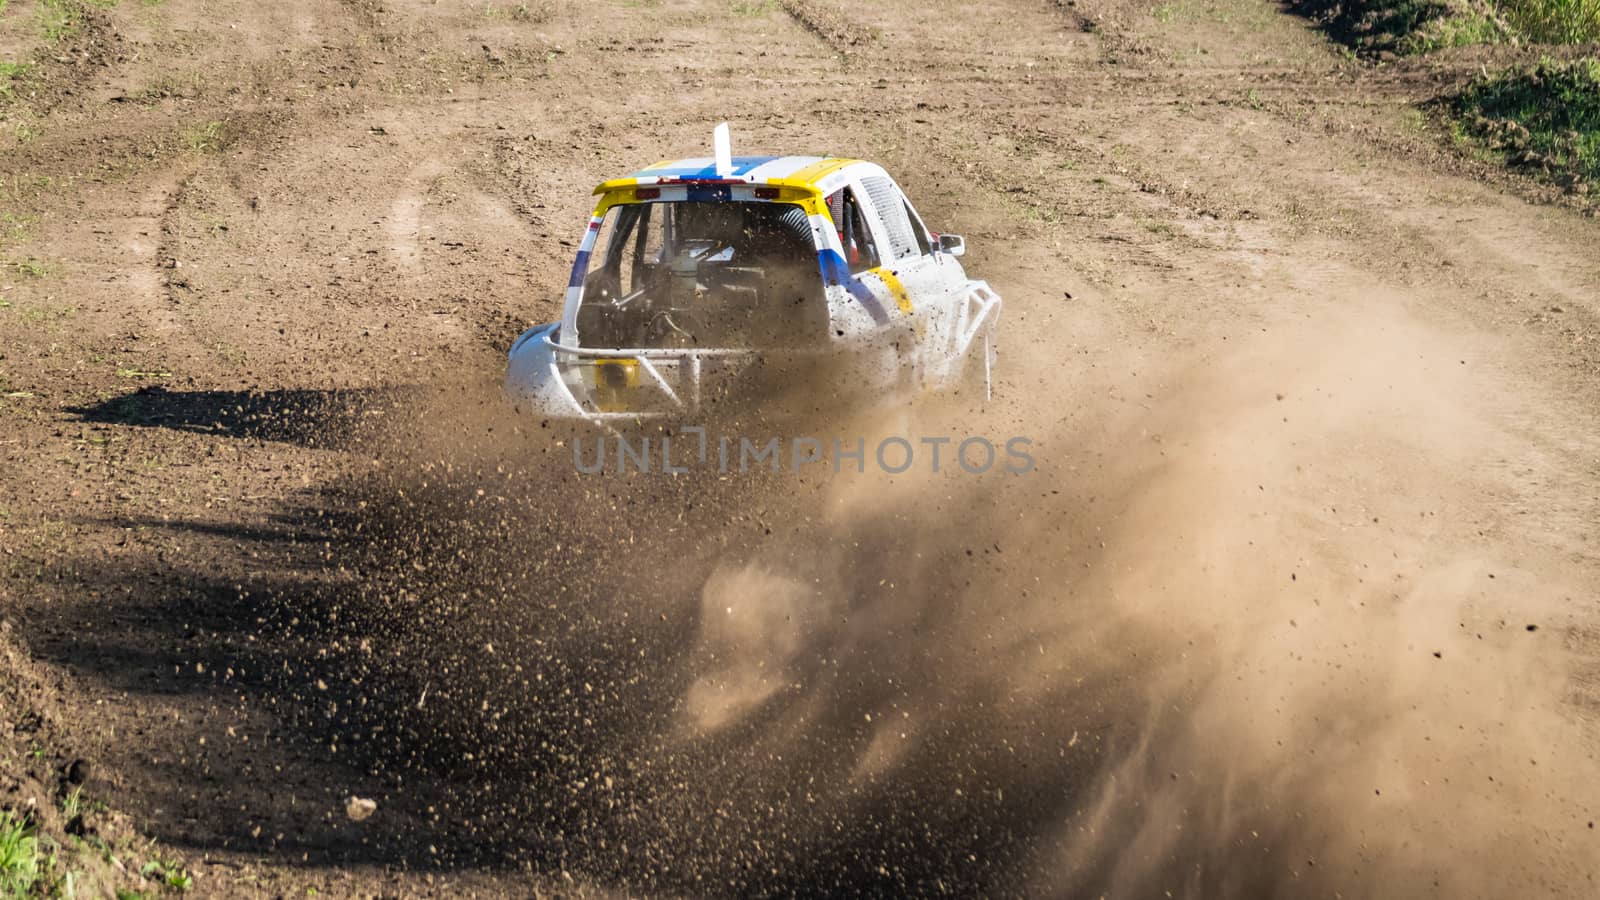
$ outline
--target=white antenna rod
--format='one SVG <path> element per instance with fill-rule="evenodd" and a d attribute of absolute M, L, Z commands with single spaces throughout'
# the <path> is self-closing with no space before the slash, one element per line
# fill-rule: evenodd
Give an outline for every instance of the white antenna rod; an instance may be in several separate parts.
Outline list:
<path fill-rule="evenodd" d="M 725 122 L 717 126 L 714 131 L 714 143 L 715 167 L 718 175 L 726 177 L 732 174 L 733 170 L 729 124 Z"/>

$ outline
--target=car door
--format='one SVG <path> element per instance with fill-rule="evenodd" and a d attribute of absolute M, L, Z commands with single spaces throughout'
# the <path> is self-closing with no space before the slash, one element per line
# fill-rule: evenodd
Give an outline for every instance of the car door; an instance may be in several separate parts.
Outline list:
<path fill-rule="evenodd" d="M 944 380 L 957 362 L 949 358 L 953 339 L 955 292 L 966 279 L 957 259 L 937 250 L 937 245 L 897 184 L 886 175 L 864 177 L 860 183 L 880 233 L 880 263 L 874 274 L 883 281 L 909 319 L 916 344 L 910 357 L 920 385 Z"/>
<path fill-rule="evenodd" d="M 885 250 L 884 231 L 866 194 L 858 183 L 849 183 L 828 195 L 825 201 L 834 226 L 838 257 L 824 267 L 827 284 L 841 290 L 854 314 L 835 318 L 837 336 L 849 346 L 849 352 L 866 362 L 873 381 L 891 385 L 913 385 L 917 376 L 914 358 L 918 341 L 914 333 L 913 305 L 908 291 L 892 272 L 881 266 Z"/>

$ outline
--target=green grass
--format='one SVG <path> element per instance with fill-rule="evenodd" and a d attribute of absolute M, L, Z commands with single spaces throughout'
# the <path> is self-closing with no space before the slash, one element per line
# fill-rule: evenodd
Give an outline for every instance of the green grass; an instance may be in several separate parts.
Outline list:
<path fill-rule="evenodd" d="M 46 302 L 38 305 L 26 305 L 20 309 L 20 320 L 31 325 L 46 326 L 53 331 L 59 331 L 66 327 L 74 318 L 78 311 L 77 306 L 64 306 Z"/>
<path fill-rule="evenodd" d="M 32 258 L 24 260 L 13 260 L 0 263 L 0 265 L 15 270 L 18 274 L 33 278 L 42 278 L 49 274 L 49 267 L 42 261 Z"/>
<path fill-rule="evenodd" d="M 41 32 L 48 42 L 56 43 L 74 33 L 82 23 L 84 8 L 89 7 L 108 9 L 115 7 L 120 0 L 40 0 L 37 12 L 38 22 Z"/>
<path fill-rule="evenodd" d="M 81 7 L 73 0 L 41 0 L 37 12 L 40 28 L 46 39 L 52 43 L 58 42 L 76 29 L 81 20 Z"/>
<path fill-rule="evenodd" d="M 1329 36 L 1360 54 L 1375 56 L 1386 54 L 1418 54 L 1454 47 L 1505 42 L 1514 39 L 1523 43 L 1575 44 L 1600 41 L 1600 0 L 1291 0 L 1291 8 L 1316 22 Z"/>
<path fill-rule="evenodd" d="M 25 821 L 6 811 L 0 813 L 0 897 L 18 898 L 28 896 L 44 878 L 44 854 L 33 828 Z"/>
<path fill-rule="evenodd" d="M 61 799 L 61 805 L 64 816 L 69 820 L 83 814 L 86 810 L 81 786 L 78 786 Z"/>
<path fill-rule="evenodd" d="M 222 121 L 210 121 L 203 124 L 186 129 L 182 135 L 185 146 L 191 151 L 197 153 L 214 153 L 220 151 L 225 144 L 225 127 Z"/>
<path fill-rule="evenodd" d="M 1600 60 L 1587 59 L 1564 63 L 1547 60 L 1533 67 L 1512 69 L 1475 78 L 1454 100 L 1449 108 L 1461 139 L 1501 154 L 1508 164 L 1548 175 L 1567 186 L 1600 183 Z"/>
<path fill-rule="evenodd" d="M 1506 38 L 1499 25 L 1487 15 L 1473 11 L 1466 11 L 1457 14 L 1443 16 L 1429 22 L 1427 26 L 1404 39 L 1400 45 L 1404 52 L 1421 53 L 1447 48 L 1498 43 Z"/>
<path fill-rule="evenodd" d="M 149 861 L 141 868 L 140 873 L 146 880 L 154 881 L 164 887 L 179 891 L 185 891 L 193 887 L 193 878 L 178 863 L 157 858 Z"/>
<path fill-rule="evenodd" d="M 102 803 L 84 796 L 82 786 L 78 786 L 61 798 L 60 802 L 63 814 L 66 819 L 70 820 L 81 815 L 88 815 L 104 811 L 108 808 Z"/>
<path fill-rule="evenodd" d="M 0 248 L 12 243 L 16 243 L 26 240 L 29 236 L 31 227 L 37 223 L 37 217 L 4 212 L 0 212 Z"/>
<path fill-rule="evenodd" d="M 1501 0 L 1498 7 L 1510 25 L 1526 37 L 1536 42 L 1571 44 L 1600 41 L 1600 0 Z"/>
<path fill-rule="evenodd" d="M 13 92 L 15 83 L 22 80 L 31 68 L 31 64 L 25 63 L 0 61 L 0 97 L 8 96 Z"/>

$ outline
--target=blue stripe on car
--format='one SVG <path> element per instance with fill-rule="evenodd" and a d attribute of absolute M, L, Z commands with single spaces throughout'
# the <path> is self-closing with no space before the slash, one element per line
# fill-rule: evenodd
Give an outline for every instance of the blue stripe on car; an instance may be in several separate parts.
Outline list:
<path fill-rule="evenodd" d="M 889 317 L 878 299 L 861 279 L 850 274 L 848 265 L 841 255 L 830 247 L 819 251 L 818 256 L 825 284 L 843 286 L 852 298 L 861 304 L 875 322 L 881 324 L 888 321 Z"/>
<path fill-rule="evenodd" d="M 578 287 L 582 285 L 587 272 L 591 251 L 580 250 L 576 255 L 572 272 L 569 281 L 568 287 Z"/>
<path fill-rule="evenodd" d="M 633 177 L 653 177 L 665 179 L 681 179 L 685 180 L 708 179 L 723 177 L 744 177 L 758 167 L 779 158 L 775 156 L 733 157 L 733 170 L 725 176 L 717 173 L 714 160 L 699 168 L 683 167 L 672 167 L 660 169 L 643 170 L 635 173 Z"/>

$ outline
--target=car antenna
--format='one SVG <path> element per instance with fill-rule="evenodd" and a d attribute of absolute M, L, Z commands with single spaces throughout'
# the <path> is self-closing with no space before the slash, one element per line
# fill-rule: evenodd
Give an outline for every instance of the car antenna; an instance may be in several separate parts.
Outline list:
<path fill-rule="evenodd" d="M 730 176 L 733 172 L 730 132 L 728 122 L 723 122 L 714 129 L 713 138 L 715 161 L 715 168 L 718 176 L 725 177 Z"/>

